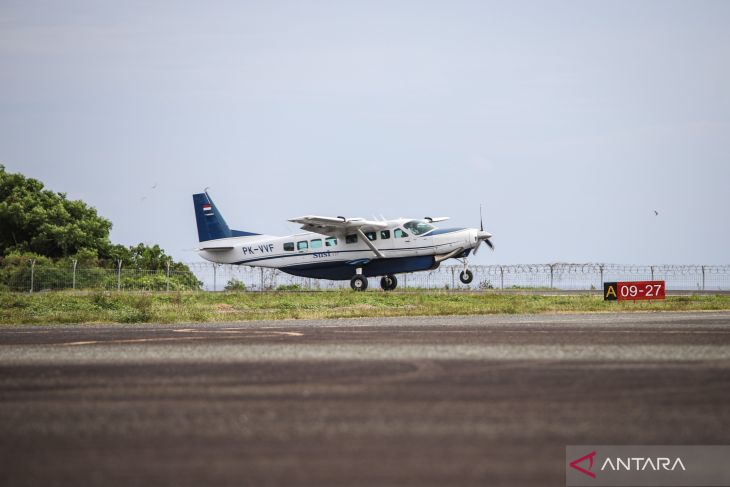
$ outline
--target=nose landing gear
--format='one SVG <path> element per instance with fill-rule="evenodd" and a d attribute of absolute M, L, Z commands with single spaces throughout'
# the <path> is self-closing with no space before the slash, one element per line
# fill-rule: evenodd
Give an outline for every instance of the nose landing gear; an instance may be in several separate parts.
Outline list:
<path fill-rule="evenodd" d="M 471 283 L 473 279 L 473 274 L 470 270 L 466 269 L 460 273 L 459 278 L 462 283 L 467 284 Z"/>
<path fill-rule="evenodd" d="M 468 260 L 465 258 L 463 258 L 462 261 L 464 265 L 464 270 L 460 273 L 459 277 L 460 281 L 464 284 L 468 284 L 472 282 L 474 277 L 472 272 L 468 269 Z"/>

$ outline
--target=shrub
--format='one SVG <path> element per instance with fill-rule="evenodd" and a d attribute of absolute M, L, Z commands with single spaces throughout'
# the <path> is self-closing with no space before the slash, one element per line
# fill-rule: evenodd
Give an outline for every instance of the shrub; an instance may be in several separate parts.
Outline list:
<path fill-rule="evenodd" d="M 231 278 L 227 283 L 224 288 L 225 291 L 235 291 L 240 292 L 247 290 L 246 284 L 241 281 L 235 278 Z"/>
<path fill-rule="evenodd" d="M 289 284 L 287 285 L 281 285 L 276 288 L 277 291 L 301 291 L 302 287 L 298 284 Z"/>

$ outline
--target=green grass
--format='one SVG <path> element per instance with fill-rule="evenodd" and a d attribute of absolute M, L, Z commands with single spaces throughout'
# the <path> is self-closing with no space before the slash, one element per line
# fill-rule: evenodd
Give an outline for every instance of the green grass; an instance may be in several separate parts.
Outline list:
<path fill-rule="evenodd" d="M 154 322 L 169 323 L 285 319 L 408 316 L 598 312 L 730 310 L 730 295 L 669 296 L 665 301 L 637 302 L 604 302 L 601 296 L 584 294 L 551 296 L 489 293 L 453 293 L 434 291 L 399 293 L 386 293 L 378 291 L 360 293 L 344 290 L 323 292 L 211 293 L 136 293 L 98 292 L 87 294 L 60 292 L 26 294 L 12 293 L 0 293 L 0 324 L 107 323 L 133 323 Z"/>

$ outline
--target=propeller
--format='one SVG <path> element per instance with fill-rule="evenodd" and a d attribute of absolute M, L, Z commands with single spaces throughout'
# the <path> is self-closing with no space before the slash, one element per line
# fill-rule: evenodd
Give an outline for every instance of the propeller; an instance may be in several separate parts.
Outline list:
<path fill-rule="evenodd" d="M 496 246 L 492 243 L 490 239 L 492 235 L 484 230 L 482 214 L 482 206 L 480 203 L 480 230 L 477 235 L 477 239 L 478 241 L 477 245 L 474 249 L 474 254 L 476 255 L 479 248 L 482 242 L 486 243 L 486 244 L 493 252 Z"/>

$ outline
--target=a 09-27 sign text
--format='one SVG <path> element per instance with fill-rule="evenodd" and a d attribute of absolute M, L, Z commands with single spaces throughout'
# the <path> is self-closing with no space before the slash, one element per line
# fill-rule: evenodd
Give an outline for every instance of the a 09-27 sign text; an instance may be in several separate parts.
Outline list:
<path fill-rule="evenodd" d="M 626 300 L 634 301 L 639 300 L 665 299 L 665 281 L 636 281 L 632 282 L 604 282 L 604 300 L 610 301 L 615 300 L 621 301 Z"/>

